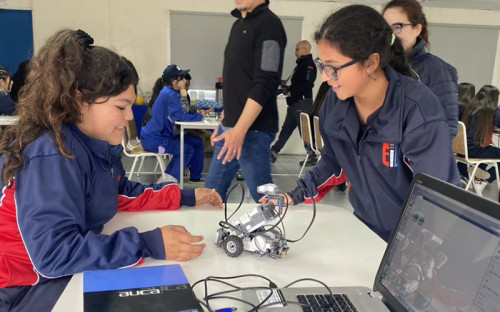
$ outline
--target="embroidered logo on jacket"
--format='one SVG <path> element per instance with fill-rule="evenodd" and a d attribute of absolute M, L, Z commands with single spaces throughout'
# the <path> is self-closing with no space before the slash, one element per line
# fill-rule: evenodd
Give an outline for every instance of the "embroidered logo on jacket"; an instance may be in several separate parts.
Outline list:
<path fill-rule="evenodd" d="M 388 143 L 383 143 L 382 158 L 382 163 L 387 167 L 398 167 L 397 152 L 397 146 L 396 144 Z"/>

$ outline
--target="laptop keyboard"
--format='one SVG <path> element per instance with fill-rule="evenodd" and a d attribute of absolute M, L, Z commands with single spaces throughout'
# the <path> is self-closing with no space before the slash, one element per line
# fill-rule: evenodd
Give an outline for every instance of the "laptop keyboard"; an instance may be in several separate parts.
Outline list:
<path fill-rule="evenodd" d="M 329 294 L 318 294 L 314 295 L 296 295 L 297 299 L 300 303 L 305 305 L 301 305 L 303 312 L 357 312 L 353 305 L 349 299 L 346 294 L 333 294 L 333 296 Z"/>

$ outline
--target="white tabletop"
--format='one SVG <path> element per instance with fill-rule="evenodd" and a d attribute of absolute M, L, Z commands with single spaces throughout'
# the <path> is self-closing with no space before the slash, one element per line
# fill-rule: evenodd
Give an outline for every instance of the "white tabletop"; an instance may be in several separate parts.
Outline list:
<path fill-rule="evenodd" d="M 14 116 L 0 115 L 0 126 L 7 125 L 13 125 L 18 120 L 18 116 Z"/>
<path fill-rule="evenodd" d="M 174 123 L 180 126 L 181 126 L 185 129 L 212 129 L 216 128 L 219 124 L 219 122 L 214 119 L 210 119 L 206 118 L 200 121 L 177 121 Z"/>
<path fill-rule="evenodd" d="M 237 258 L 228 257 L 222 248 L 215 246 L 213 241 L 219 223 L 224 217 L 223 211 L 209 207 L 183 208 L 179 211 L 131 213 L 119 213 L 105 227 L 103 232 L 107 234 L 128 226 L 135 226 L 141 231 L 145 231 L 168 224 L 184 225 L 192 234 L 203 235 L 207 246 L 205 253 L 199 258 L 181 264 L 187 277 L 191 284 L 209 276 L 230 276 L 248 273 L 261 274 L 271 279 L 280 287 L 299 278 L 305 277 L 318 279 L 331 286 L 363 286 L 372 287 L 376 272 L 386 246 L 384 242 L 349 212 L 344 209 L 323 205 L 318 205 L 316 220 L 304 239 L 296 243 L 290 243 L 287 257 L 278 260 L 267 257 L 258 257 L 247 251 Z M 83 274 L 75 274 L 53 310 L 54 312 L 83 311 Z M 296 239 L 301 235 L 307 226 L 312 215 L 312 206 L 301 205 L 290 207 L 285 219 L 287 239 Z M 177 263 L 172 261 L 146 259 L 145 266 Z M 256 204 L 244 204 L 235 217 L 255 207 Z M 249 279 L 244 286 L 263 286 L 262 281 Z M 228 307 L 225 303 L 216 301 L 212 303 L 213 308 Z M 202 287 L 196 287 L 195 292 L 201 299 L 203 292 Z M 231 204 L 228 209 L 235 209 L 237 205 Z M 214 285 L 213 291 L 221 288 Z M 236 302 L 232 306 L 240 306 Z"/>

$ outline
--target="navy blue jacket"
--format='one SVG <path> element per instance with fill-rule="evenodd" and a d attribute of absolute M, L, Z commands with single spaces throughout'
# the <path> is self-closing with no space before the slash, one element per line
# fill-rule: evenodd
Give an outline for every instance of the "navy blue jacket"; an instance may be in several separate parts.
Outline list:
<path fill-rule="evenodd" d="M 122 146 L 110 146 L 107 142 L 87 137 L 74 125 L 63 125 L 64 145 L 74 158 L 65 158 L 53 143 L 55 139 L 51 133 L 46 132 L 26 147 L 23 153 L 24 167 L 16 173 L 13 185 L 9 189 L 0 183 L 2 191 L 0 210 L 0 287 L 34 285 L 44 278 L 55 278 L 89 270 L 109 269 L 136 265 L 147 257 L 165 259 L 162 235 L 159 228 L 140 233 L 135 227 L 124 228 L 109 235 L 100 234 L 104 225 L 119 211 L 168 210 L 179 209 L 182 204 L 195 205 L 194 191 L 180 190 L 177 185 L 168 183 L 145 185 L 130 181 L 126 177 L 121 161 Z M 0 168 L 3 168 L 4 156 L 0 160 Z"/>
<path fill-rule="evenodd" d="M 318 202 L 336 185 L 342 183 L 348 178 L 352 185 L 349 196 L 355 215 L 386 241 L 397 222 L 407 192 L 414 175 L 423 172 L 456 185 L 461 185 L 447 129 L 446 118 L 437 98 L 426 86 L 411 78 L 395 72 L 392 68 L 388 67 L 386 73 L 389 83 L 383 106 L 369 117 L 364 133 L 358 143 L 358 136 L 361 126 L 353 98 L 341 100 L 330 90 L 320 111 L 320 129 L 324 142 L 320 161 L 303 179 L 299 180 L 297 188 L 291 192 L 295 204 L 304 201 L 311 202 L 311 198 L 304 196 L 300 188 L 307 188 Z"/>
<path fill-rule="evenodd" d="M 449 129 L 449 133 L 452 140 L 457 133 L 459 109 L 458 104 L 458 74 L 455 68 L 438 57 L 425 51 L 425 42 L 419 38 L 416 44 L 409 55 L 409 60 L 412 67 L 418 75 L 421 82 L 430 88 L 433 93 L 437 96 L 441 104 L 444 109 Z"/>
<path fill-rule="evenodd" d="M 184 111 L 181 104 L 179 91 L 173 89 L 167 86 L 164 86 L 154 103 L 151 112 L 151 118 L 146 125 L 141 128 L 141 140 L 150 141 L 159 145 L 164 144 L 170 140 L 174 139 L 179 134 L 175 130 L 174 123 L 177 121 L 200 121 L 204 118 L 201 114 L 196 112 L 192 113 Z"/>
<path fill-rule="evenodd" d="M 14 100 L 13 101 L 9 95 L 2 92 L 0 92 L 0 115 L 12 115 L 15 113 L 16 107 L 16 103 Z"/>

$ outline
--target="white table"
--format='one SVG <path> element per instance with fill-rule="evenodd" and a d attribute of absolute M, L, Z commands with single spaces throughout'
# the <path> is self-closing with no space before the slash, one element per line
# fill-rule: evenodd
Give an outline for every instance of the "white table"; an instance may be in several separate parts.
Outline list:
<path fill-rule="evenodd" d="M 176 121 L 175 124 L 180 126 L 180 166 L 179 187 L 183 190 L 184 164 L 184 129 L 215 129 L 220 123 L 214 119 L 209 119 L 205 118 L 204 120 L 196 122 L 188 122 Z"/>
<path fill-rule="evenodd" d="M 236 258 L 227 257 L 222 248 L 215 246 L 213 241 L 219 223 L 224 217 L 223 211 L 209 207 L 184 208 L 179 211 L 132 213 L 120 213 L 106 225 L 103 232 L 109 234 L 119 229 L 129 226 L 136 226 L 141 232 L 167 224 L 183 224 L 191 233 L 204 236 L 207 246 L 204 254 L 200 257 L 181 264 L 186 275 L 191 284 L 209 276 L 230 276 L 247 273 L 261 274 L 276 282 L 278 286 L 282 286 L 296 279 L 306 277 L 318 279 L 332 286 L 363 286 L 372 287 L 377 269 L 385 250 L 386 244 L 347 210 L 319 204 L 315 222 L 303 240 L 289 244 L 288 257 L 278 260 L 267 257 L 261 258 L 247 252 Z M 83 311 L 83 274 L 75 274 L 53 310 L 54 312 Z M 311 206 L 299 205 L 290 208 L 285 218 L 287 239 L 296 239 L 303 233 L 312 215 Z M 213 301 L 211 306 L 218 309 L 229 306 L 240 307 L 239 311 L 244 312 L 243 306 L 235 302 Z M 148 266 L 177 263 L 172 261 L 155 260 L 148 258 L 143 265 Z M 263 286 L 262 281 L 250 278 L 245 285 L 235 282 L 241 286 Z M 236 216 L 239 216 L 255 206 L 255 204 L 244 204 Z M 197 286 L 194 290 L 198 297 L 202 299 L 203 289 Z M 221 286 L 210 285 L 209 291 L 221 290 Z M 235 209 L 238 205 L 232 204 L 229 209 Z"/>
<path fill-rule="evenodd" d="M 18 120 L 18 116 L 12 116 L 0 115 L 0 126 L 9 125 L 13 125 Z"/>

